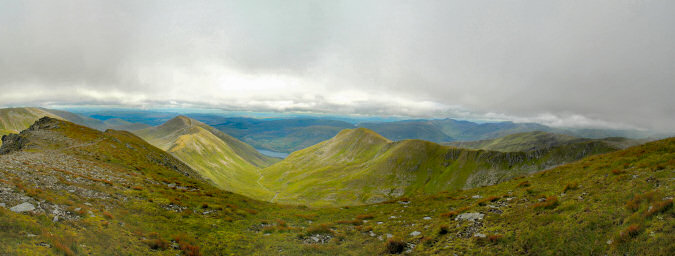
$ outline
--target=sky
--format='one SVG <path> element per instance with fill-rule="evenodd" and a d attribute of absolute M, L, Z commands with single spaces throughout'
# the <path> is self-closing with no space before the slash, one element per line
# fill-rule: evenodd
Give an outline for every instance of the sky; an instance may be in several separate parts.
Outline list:
<path fill-rule="evenodd" d="M 449 118 L 535 122 L 560 127 L 633 128 L 673 132 L 675 126 L 675 1 L 602 0 L 424 1 L 74 1 L 16 1 L 0 0 L 0 106 L 93 106 L 149 109 L 162 108 L 198 108 L 240 111 L 387 116 L 402 116 L 414 118 Z"/>

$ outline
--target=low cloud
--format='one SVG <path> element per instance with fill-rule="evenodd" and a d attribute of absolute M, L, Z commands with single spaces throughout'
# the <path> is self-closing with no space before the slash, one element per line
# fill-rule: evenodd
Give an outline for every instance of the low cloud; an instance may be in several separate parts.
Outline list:
<path fill-rule="evenodd" d="M 562 127 L 593 127 L 638 128 L 665 131 L 675 131 L 675 101 L 671 100 L 675 92 L 675 32 L 672 28 L 675 1 L 602 0 L 587 2 L 522 0 L 514 2 L 490 1 L 441 1 L 424 3 L 404 1 L 302 1 L 291 4 L 284 1 L 5 1 L 0 11 L 0 106 L 31 105 L 94 105 L 148 108 L 189 107 L 234 110 L 404 116 L 414 118 L 455 118 L 533 122 Z"/>

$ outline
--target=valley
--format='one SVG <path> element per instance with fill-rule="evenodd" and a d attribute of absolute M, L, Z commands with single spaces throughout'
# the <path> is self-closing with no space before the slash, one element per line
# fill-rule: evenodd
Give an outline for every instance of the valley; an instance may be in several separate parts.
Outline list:
<path fill-rule="evenodd" d="M 562 250 L 571 254 L 591 254 L 598 251 L 614 254 L 668 255 L 675 250 L 672 246 L 675 218 L 672 202 L 675 162 L 675 141 L 668 139 L 609 153 L 592 156 L 579 161 L 490 186 L 428 194 L 416 194 L 370 205 L 346 207 L 312 208 L 266 203 L 220 190 L 201 178 L 198 172 L 161 150 L 152 146 L 130 133 L 114 131 L 101 132 L 56 119 L 43 118 L 19 135 L 5 137 L 0 158 L 1 199 L 6 207 L 0 207 L 0 251 L 11 253 L 78 255 L 83 254 L 110 254 L 121 251 L 131 254 L 162 255 L 166 254 L 205 255 L 239 254 L 331 255 L 337 252 L 344 255 L 404 253 L 418 255 L 477 254 L 551 254 Z M 386 147 L 387 140 L 365 131 L 357 139 L 365 144 Z M 343 160 L 351 155 L 342 153 Z M 368 149 L 362 154 L 373 154 Z"/>

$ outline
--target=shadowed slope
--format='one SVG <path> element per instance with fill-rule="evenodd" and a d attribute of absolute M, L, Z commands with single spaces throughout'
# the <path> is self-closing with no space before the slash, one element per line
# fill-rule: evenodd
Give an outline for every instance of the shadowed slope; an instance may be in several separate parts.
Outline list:
<path fill-rule="evenodd" d="M 265 197 L 270 193 L 256 181 L 260 179 L 259 167 L 268 165 L 276 159 L 267 157 L 259 153 L 252 147 L 198 121 L 183 116 L 179 116 L 159 126 L 136 131 L 135 133 L 150 143 L 170 153 L 189 165 L 218 186 L 226 190 L 257 198 Z"/>
<path fill-rule="evenodd" d="M 392 142 L 372 131 L 364 128 L 344 130 L 333 138 L 306 149 L 295 152 L 282 161 L 263 170 L 262 183 L 276 194 L 271 200 L 277 202 L 320 206 L 335 205 L 349 205 L 380 202 L 401 196 L 419 193 L 436 193 L 441 191 L 468 188 L 494 184 L 518 176 L 546 169 L 561 164 L 577 160 L 589 155 L 613 151 L 617 149 L 603 142 L 584 142 L 528 152 L 502 152 L 464 149 L 446 146 L 422 140 L 408 140 Z"/>

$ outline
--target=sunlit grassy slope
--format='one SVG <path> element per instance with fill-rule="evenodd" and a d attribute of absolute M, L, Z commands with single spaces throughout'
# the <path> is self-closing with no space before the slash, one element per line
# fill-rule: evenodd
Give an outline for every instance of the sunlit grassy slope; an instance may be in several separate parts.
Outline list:
<path fill-rule="evenodd" d="M 613 151 L 617 148 L 598 141 L 591 141 L 564 145 L 547 149 L 527 152 L 502 152 L 464 149 L 446 146 L 420 140 L 408 140 L 393 142 L 368 129 L 345 129 L 333 138 L 306 149 L 295 152 L 282 161 L 264 169 L 262 183 L 276 194 L 270 199 L 274 202 L 294 204 L 305 204 L 317 206 L 365 204 L 379 202 L 405 195 L 421 193 L 430 193 L 488 185 L 564 163 L 575 161 L 589 155 Z"/>
<path fill-rule="evenodd" d="M 427 195 L 415 195 L 372 205 L 337 208 L 314 208 L 286 206 L 256 201 L 220 190 L 201 180 L 197 174 L 171 156 L 127 132 L 109 131 L 105 133 L 52 119 L 21 135 L 26 147 L 0 156 L 0 201 L 8 206 L 0 208 L 0 251 L 4 255 L 384 255 L 392 252 L 421 255 L 673 255 L 675 248 L 675 213 L 672 200 L 675 190 L 675 139 L 667 139 L 615 152 L 588 157 L 580 161 L 491 186 Z M 38 207 L 33 212 L 15 213 L 6 208 L 28 201 Z M 379 146 L 382 141 L 376 136 L 362 137 L 357 140 Z M 483 217 L 472 221 L 459 219 L 463 212 Z M 353 157 L 343 152 L 345 159 Z"/>
<path fill-rule="evenodd" d="M 474 141 L 444 143 L 444 144 L 464 148 L 489 150 L 509 152 L 522 151 L 539 150 L 546 149 L 563 145 L 570 144 L 594 141 L 607 143 L 608 145 L 619 148 L 625 148 L 631 146 L 637 145 L 645 141 L 617 137 L 613 138 L 597 139 L 589 139 L 576 137 L 568 135 L 558 134 L 538 131 L 527 132 L 508 135 L 494 139 Z"/>
<path fill-rule="evenodd" d="M 270 192 L 257 182 L 260 178 L 260 169 L 277 160 L 258 153 L 254 148 L 198 121 L 183 116 L 179 116 L 159 126 L 136 131 L 135 133 L 150 143 L 170 153 L 189 165 L 220 188 L 237 193 L 257 198 L 266 198 L 271 196 Z"/>

